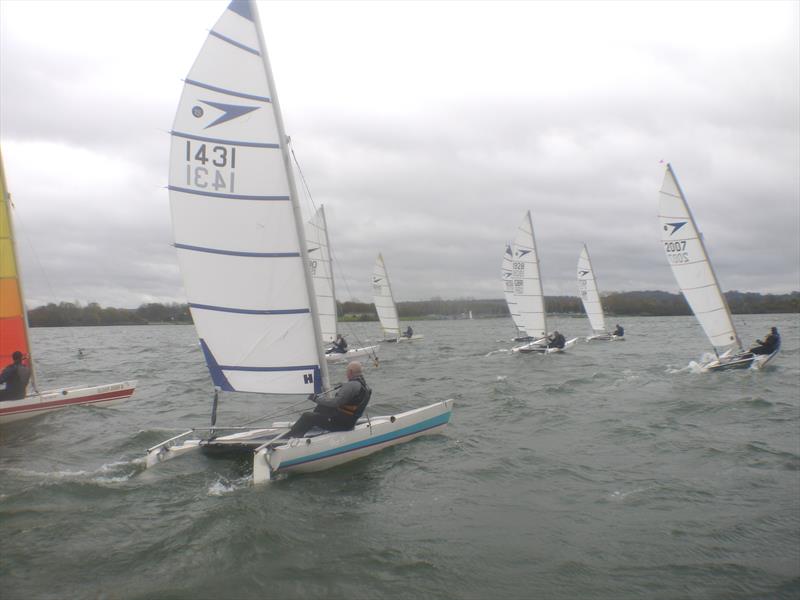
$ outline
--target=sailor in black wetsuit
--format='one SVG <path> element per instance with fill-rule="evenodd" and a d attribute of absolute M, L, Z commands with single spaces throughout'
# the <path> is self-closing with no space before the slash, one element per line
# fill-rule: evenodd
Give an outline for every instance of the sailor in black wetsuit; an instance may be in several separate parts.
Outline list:
<path fill-rule="evenodd" d="M 25 398 L 27 385 L 29 381 L 31 373 L 30 368 L 22 363 L 23 355 L 20 351 L 15 351 L 12 355 L 13 363 L 4 368 L 0 376 L 0 384 L 5 384 L 5 389 L 0 389 L 0 401 L 21 399 Z"/>
<path fill-rule="evenodd" d="M 330 398 L 323 395 L 314 395 L 309 398 L 317 404 L 313 412 L 305 412 L 294 424 L 286 437 L 302 437 L 307 431 L 316 426 L 329 431 L 346 431 L 352 429 L 365 410 L 371 396 L 371 390 L 364 380 L 361 363 L 354 361 L 348 364 L 346 371 L 348 381 L 341 386 L 334 397 Z"/>
<path fill-rule="evenodd" d="M 618 337 L 623 337 L 624 335 L 624 328 L 618 324 L 617 324 L 613 334 L 614 335 Z"/>
<path fill-rule="evenodd" d="M 403 335 L 407 338 L 411 338 L 413 335 L 413 330 L 410 325 L 409 325 Z"/>
<path fill-rule="evenodd" d="M 326 353 L 346 353 L 348 344 L 341 334 L 337 334 L 337 338 L 336 339 Z"/>
<path fill-rule="evenodd" d="M 749 350 L 754 354 L 761 355 L 771 354 L 778 349 L 780 342 L 780 336 L 776 327 L 772 327 L 770 333 L 766 336 L 764 340 L 756 340 L 756 345 Z"/>
<path fill-rule="evenodd" d="M 565 347 L 565 343 L 566 341 L 564 336 L 556 330 L 548 337 L 548 341 L 547 348 L 557 348 L 561 349 Z"/>

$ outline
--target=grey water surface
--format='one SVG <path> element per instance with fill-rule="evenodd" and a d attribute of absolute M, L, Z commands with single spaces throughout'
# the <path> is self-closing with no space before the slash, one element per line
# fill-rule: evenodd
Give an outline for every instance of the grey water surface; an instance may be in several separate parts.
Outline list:
<path fill-rule="evenodd" d="M 755 315 L 734 318 L 746 344 L 777 324 L 783 335 L 783 350 L 767 370 L 696 374 L 690 365 L 711 348 L 693 317 L 623 319 L 627 342 L 579 344 L 563 355 L 538 356 L 510 354 L 511 320 L 412 321 L 423 342 L 380 347 L 380 366 L 366 369 L 373 392 L 371 414 L 389 414 L 450 397 L 456 399 L 452 421 L 443 433 L 419 439 L 322 473 L 292 476 L 254 489 L 250 461 L 187 455 L 145 471 L 145 449 L 188 427 L 208 425 L 213 391 L 192 326 L 33 329 L 31 334 L 42 388 L 139 379 L 134 397 L 112 407 L 77 407 L 0 427 L 0 596 L 4 599 L 289 599 L 300 598 L 705 599 L 800 598 L 800 318 L 796 315 Z M 218 423 L 235 424 L 265 416 L 291 419 L 300 399 L 225 394 L 220 403 Z M 377 323 L 342 325 L 351 346 L 379 337 Z M 589 334 L 586 318 L 554 317 L 548 324 L 570 336 Z M 333 379 L 342 379 L 344 367 L 332 368 Z"/>

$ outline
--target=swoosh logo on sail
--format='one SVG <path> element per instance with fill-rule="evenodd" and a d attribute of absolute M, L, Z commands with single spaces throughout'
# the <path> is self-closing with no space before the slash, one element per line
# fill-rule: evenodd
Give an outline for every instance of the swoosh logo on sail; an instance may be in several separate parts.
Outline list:
<path fill-rule="evenodd" d="M 672 229 L 669 233 L 670 237 L 671 236 L 680 229 L 688 222 L 686 221 L 682 221 L 684 222 L 677 222 L 669 223 L 665 224 L 664 229 L 666 232 L 668 227 L 672 227 Z"/>
<path fill-rule="evenodd" d="M 217 109 L 223 112 L 215 121 L 205 127 L 205 129 L 227 122 L 242 116 L 260 108 L 259 106 L 253 106 L 235 105 L 209 101 L 201 101 L 202 103 Z"/>
<path fill-rule="evenodd" d="M 586 270 L 582 270 L 580 271 L 579 271 L 578 275 L 582 277 L 589 273 L 591 271 Z"/>
<path fill-rule="evenodd" d="M 523 257 L 532 251 L 530 250 L 518 250 L 517 253 L 517 257 L 519 258 Z"/>

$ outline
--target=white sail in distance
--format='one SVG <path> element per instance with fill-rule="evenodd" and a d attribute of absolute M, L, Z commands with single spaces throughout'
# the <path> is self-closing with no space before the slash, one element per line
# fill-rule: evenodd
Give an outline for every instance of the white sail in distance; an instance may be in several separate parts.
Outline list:
<path fill-rule="evenodd" d="M 171 133 L 169 188 L 174 239 L 186 292 L 197 332 L 215 386 L 223 390 L 268 393 L 319 393 L 328 375 L 319 341 L 321 337 L 307 255 L 305 236 L 280 113 L 255 3 L 234 0 L 211 30 L 186 80 Z"/>
<path fill-rule="evenodd" d="M 527 211 L 524 218 L 517 231 L 512 248 L 512 293 L 519 320 L 518 325 L 529 336 L 539 339 L 546 336 L 546 318 L 539 262 L 530 210 Z"/>
<path fill-rule="evenodd" d="M 322 343 L 327 344 L 331 343 L 336 339 L 337 331 L 337 313 L 335 289 L 329 240 L 324 205 L 320 207 L 306 225 L 306 237 L 308 245 L 309 266 L 312 275 L 319 313 L 320 326 L 322 334 Z"/>
<path fill-rule="evenodd" d="M 501 270 L 501 278 L 503 285 L 504 296 L 509 310 L 510 315 L 519 333 L 520 332 L 525 333 L 523 328 L 521 319 L 516 304 L 514 293 L 513 262 L 513 251 L 511 243 L 507 243 L 503 255 Z"/>
<path fill-rule="evenodd" d="M 594 272 L 586 245 L 584 244 L 577 263 L 577 282 L 579 294 L 594 334 L 607 333 L 603 309 Z"/>
<path fill-rule="evenodd" d="M 377 258 L 374 266 L 372 278 L 373 298 L 377 313 L 385 336 L 389 338 L 400 338 L 400 333 L 399 318 L 388 275 L 382 255 L 380 253 Z"/>
<path fill-rule="evenodd" d="M 717 352 L 725 351 L 742 347 L 734 327 L 729 309 L 721 290 L 696 223 L 672 169 L 668 163 L 659 196 L 659 222 L 663 246 L 674 276 L 683 294 L 701 326 Z"/>

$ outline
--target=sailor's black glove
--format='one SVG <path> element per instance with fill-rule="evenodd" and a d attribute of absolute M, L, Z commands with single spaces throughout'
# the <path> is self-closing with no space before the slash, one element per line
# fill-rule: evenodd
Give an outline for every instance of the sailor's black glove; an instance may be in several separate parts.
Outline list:
<path fill-rule="evenodd" d="M 312 393 L 312 394 L 309 395 L 307 399 L 310 401 L 316 401 L 317 395 Z"/>

